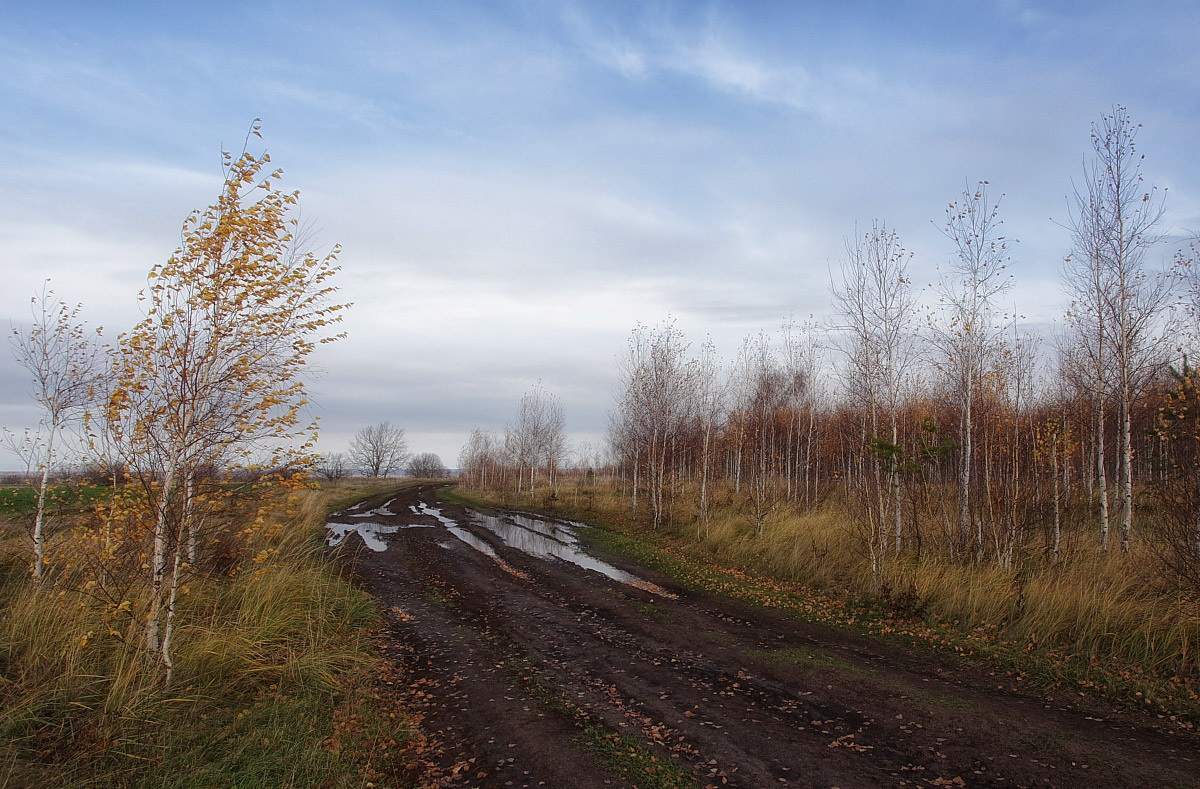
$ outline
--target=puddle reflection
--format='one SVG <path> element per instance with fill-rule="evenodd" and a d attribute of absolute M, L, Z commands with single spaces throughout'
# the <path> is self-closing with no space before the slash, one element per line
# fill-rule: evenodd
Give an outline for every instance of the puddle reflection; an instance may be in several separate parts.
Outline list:
<path fill-rule="evenodd" d="M 441 514 L 441 510 L 422 502 L 419 509 L 419 513 L 433 517 L 443 524 L 449 532 L 461 541 L 492 558 L 498 558 L 494 549 L 487 543 L 472 533 L 458 525 L 456 521 Z"/>
<path fill-rule="evenodd" d="M 534 557 L 544 559 L 557 559 L 603 575 L 613 580 L 666 597 L 675 596 L 660 587 L 589 555 L 581 548 L 576 529 L 588 528 L 586 524 L 569 521 L 561 522 L 547 520 L 524 513 L 510 513 L 499 517 L 471 511 L 472 522 L 499 538 L 505 545 Z M 437 528 L 428 523 L 388 524 L 360 519 L 385 516 L 396 517 L 401 515 L 390 509 L 394 499 L 370 511 L 358 511 L 362 505 L 357 505 L 332 515 L 355 522 L 329 522 L 325 525 L 329 531 L 326 542 L 331 547 L 341 545 L 351 533 L 357 533 L 369 549 L 379 552 L 388 550 L 383 536 L 408 528 Z M 460 542 L 495 560 L 506 570 L 522 577 L 527 577 L 506 564 L 491 544 L 426 502 L 419 502 L 407 508 L 415 515 L 433 518 Z M 438 546 L 453 549 L 454 543 L 439 541 Z"/>
<path fill-rule="evenodd" d="M 330 522 L 325 525 L 329 531 L 326 542 L 331 547 L 335 547 L 343 543 L 347 536 L 353 532 L 359 535 L 368 548 L 374 551 L 381 552 L 386 550 L 387 545 L 380 535 L 393 533 L 399 530 L 399 526 L 368 522 L 350 523 L 352 524 Z"/>
<path fill-rule="evenodd" d="M 480 513 L 472 513 L 475 522 L 492 532 L 507 545 L 528 554 L 541 558 L 556 558 L 586 569 L 600 573 L 613 580 L 662 595 L 667 596 L 667 592 L 659 587 L 587 554 L 578 547 L 578 539 L 574 532 L 563 524 L 522 515 L 513 514 L 503 517 L 497 517 Z"/>

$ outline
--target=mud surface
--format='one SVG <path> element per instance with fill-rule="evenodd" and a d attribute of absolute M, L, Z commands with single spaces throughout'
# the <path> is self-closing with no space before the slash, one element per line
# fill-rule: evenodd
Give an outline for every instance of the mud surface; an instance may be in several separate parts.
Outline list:
<path fill-rule="evenodd" d="M 388 689 L 419 714 L 429 741 L 423 771 L 406 782 L 447 787 L 644 787 L 685 785 L 748 787 L 1200 787 L 1200 746 L 1196 735 L 1152 718 L 1104 710 L 1076 697 L 1050 697 L 946 656 L 873 640 L 774 614 L 727 599 L 681 590 L 668 579 L 609 555 L 598 558 L 622 571 L 620 580 L 551 555 L 539 557 L 515 548 L 470 512 L 440 501 L 428 486 L 372 499 L 333 520 L 410 528 L 368 529 L 370 546 L 351 529 L 342 529 L 341 553 L 382 606 L 388 621 L 386 653 L 394 665 Z M 586 529 L 566 530 L 560 540 L 586 545 Z"/>

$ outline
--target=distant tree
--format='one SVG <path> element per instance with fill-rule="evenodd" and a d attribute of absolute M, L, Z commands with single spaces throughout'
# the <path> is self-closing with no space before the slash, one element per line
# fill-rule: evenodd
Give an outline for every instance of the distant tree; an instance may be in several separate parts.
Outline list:
<path fill-rule="evenodd" d="M 408 465 L 408 476 L 422 478 L 438 478 L 447 476 L 448 473 L 438 454 L 426 452 L 414 455 Z"/>
<path fill-rule="evenodd" d="M 565 414 L 561 401 L 554 395 L 544 391 L 539 381 L 520 401 L 516 421 L 506 426 L 505 447 L 518 466 L 518 491 L 523 490 L 528 471 L 528 491 L 533 492 L 539 471 L 544 471 L 551 486 L 557 485 L 557 473 L 564 460 L 566 449 Z"/>
<path fill-rule="evenodd" d="M 701 346 L 701 352 L 694 365 L 694 386 L 690 411 L 694 412 L 700 433 L 699 456 L 697 460 L 699 479 L 698 499 L 699 515 L 697 526 L 707 532 L 710 523 L 712 479 L 716 471 L 714 462 L 717 452 L 719 433 L 725 419 L 729 382 L 721 377 L 721 368 L 714 345 L 710 341 Z"/>
<path fill-rule="evenodd" d="M 349 472 L 346 456 L 339 452 L 330 452 L 322 455 L 316 466 L 317 473 L 322 478 L 328 481 L 335 481 L 346 477 Z"/>
<path fill-rule="evenodd" d="M 681 476 L 680 447 L 685 430 L 694 420 L 698 399 L 695 395 L 702 365 L 687 355 L 689 345 L 681 331 L 669 320 L 654 330 L 639 324 L 631 333 L 628 350 L 621 363 L 621 381 L 616 408 L 610 418 L 609 443 L 614 453 L 632 473 L 632 512 L 637 513 L 639 489 L 648 493 L 653 528 L 657 528 L 668 521 Z"/>
<path fill-rule="evenodd" d="M 476 428 L 471 433 L 459 456 L 459 472 L 466 485 L 478 488 L 485 488 L 502 484 L 505 466 L 504 459 L 504 448 L 500 439 L 493 433 Z"/>
<path fill-rule="evenodd" d="M 349 458 L 354 467 L 371 477 L 387 476 L 390 472 L 403 468 L 408 457 L 408 449 L 404 429 L 393 425 L 389 420 L 363 428 L 356 433 L 350 445 Z"/>
<path fill-rule="evenodd" d="M 749 494 L 750 518 L 759 537 L 763 535 L 767 516 L 777 508 L 780 501 L 777 488 L 780 477 L 779 461 L 782 455 L 777 417 L 786 404 L 787 381 L 768 337 L 761 332 L 755 337 L 749 338 L 744 342 L 735 374 L 741 383 L 736 405 L 736 422 L 741 443 L 742 470 Z"/>

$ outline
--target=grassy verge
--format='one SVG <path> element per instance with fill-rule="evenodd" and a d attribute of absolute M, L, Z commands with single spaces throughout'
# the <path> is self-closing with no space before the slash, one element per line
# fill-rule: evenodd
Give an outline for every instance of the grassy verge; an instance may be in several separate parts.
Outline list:
<path fill-rule="evenodd" d="M 872 595 L 863 592 L 863 568 L 855 560 L 835 514 L 825 511 L 775 520 L 762 535 L 750 535 L 732 515 L 718 516 L 702 531 L 693 526 L 655 532 L 627 516 L 627 505 L 614 497 L 590 496 L 588 509 L 572 507 L 567 497 L 517 500 L 512 497 L 456 490 L 442 494 L 463 504 L 528 507 L 598 526 L 587 537 L 600 548 L 627 556 L 670 577 L 685 587 L 722 595 L 819 623 L 961 656 L 1041 684 L 1156 713 L 1190 728 L 1200 721 L 1200 690 L 1188 650 L 1200 631 L 1195 612 L 1177 610 L 1138 587 L 1138 574 L 1112 560 L 1080 560 L 1076 568 L 1049 568 L 1023 575 L 991 568 L 928 562 L 922 565 L 890 564 L 889 577 L 904 594 Z"/>
<path fill-rule="evenodd" d="M 50 786 L 65 787 L 360 787 L 404 772 L 403 748 L 413 733 L 402 712 L 386 705 L 376 692 L 378 654 L 369 639 L 377 622 L 373 601 L 349 583 L 321 556 L 324 516 L 329 510 L 381 488 L 360 482 L 330 491 L 305 491 L 277 505 L 280 527 L 261 539 L 229 573 L 195 578 L 181 602 L 174 683 L 164 687 L 161 670 L 140 647 L 138 622 L 123 622 L 87 590 L 31 582 L 11 552 L 0 578 L 0 597 L 7 601 L 0 615 L 0 787 Z"/>

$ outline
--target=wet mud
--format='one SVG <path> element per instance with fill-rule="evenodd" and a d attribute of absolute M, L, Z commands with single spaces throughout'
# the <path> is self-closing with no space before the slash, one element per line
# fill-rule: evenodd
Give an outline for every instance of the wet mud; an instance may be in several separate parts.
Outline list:
<path fill-rule="evenodd" d="M 649 570 L 587 548 L 587 527 L 519 513 L 476 513 L 438 500 L 436 488 L 421 486 L 363 502 L 330 518 L 330 542 L 379 602 L 387 622 L 385 656 L 392 663 L 385 692 L 396 694 L 418 717 L 429 744 L 417 773 L 395 774 L 407 785 L 454 787 L 822 787 L 1200 787 L 1200 742 L 1194 733 L 1149 716 L 1111 711 L 1070 695 L 1048 696 L 1012 677 L 987 672 L 946 655 L 870 639 L 680 588 Z"/>

